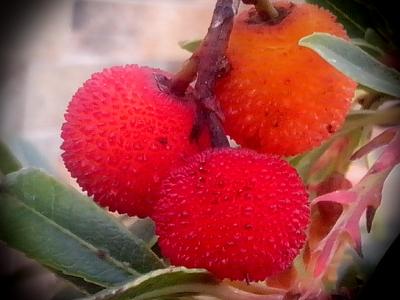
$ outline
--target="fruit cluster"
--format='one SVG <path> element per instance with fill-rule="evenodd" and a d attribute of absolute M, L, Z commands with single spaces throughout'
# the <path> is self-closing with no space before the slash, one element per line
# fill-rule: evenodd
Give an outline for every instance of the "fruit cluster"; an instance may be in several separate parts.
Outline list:
<path fill-rule="evenodd" d="M 218 277 L 239 280 L 263 280 L 288 268 L 305 243 L 310 216 L 307 191 L 295 169 L 279 156 L 294 155 L 316 147 L 340 127 L 348 110 L 356 84 L 331 67 L 314 53 L 297 45 L 298 39 L 315 31 L 323 31 L 346 38 L 345 30 L 328 12 L 313 5 L 281 1 L 274 3 L 281 16 L 276 21 L 263 19 L 251 8 L 236 18 L 226 55 L 230 65 L 230 71 L 218 81 L 215 93 L 225 115 L 224 130 L 244 148 L 211 148 L 210 132 L 198 122 L 198 105 L 190 89 L 183 96 L 175 94 L 167 87 L 172 75 L 164 71 L 133 65 L 109 68 L 95 74 L 77 91 L 69 105 L 62 130 L 62 156 L 66 166 L 79 185 L 101 205 L 117 212 L 140 217 L 150 216 L 155 222 L 162 254 L 174 264 L 208 269 Z"/>

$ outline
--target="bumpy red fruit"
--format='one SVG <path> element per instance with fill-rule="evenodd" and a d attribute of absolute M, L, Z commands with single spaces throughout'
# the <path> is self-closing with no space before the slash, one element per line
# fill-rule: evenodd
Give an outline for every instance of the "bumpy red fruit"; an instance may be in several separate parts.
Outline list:
<path fill-rule="evenodd" d="M 191 99 L 177 98 L 159 90 L 155 76 L 169 76 L 169 74 L 159 70 L 132 65 L 121 67 L 112 67 L 94 75 L 77 91 L 69 105 L 62 130 L 63 143 L 61 147 L 64 151 L 62 155 L 67 168 L 82 188 L 102 206 L 107 206 L 110 210 L 142 217 L 148 216 L 151 211 L 150 201 L 157 198 L 161 181 L 171 168 L 178 166 L 188 157 L 200 151 L 203 147 L 190 139 L 195 117 L 195 105 Z"/>
<path fill-rule="evenodd" d="M 309 223 L 310 213 L 307 194 L 304 186 L 296 171 L 288 163 L 273 155 L 263 155 L 250 150 L 227 149 L 209 150 L 194 156 L 189 163 L 171 172 L 163 183 L 161 192 L 162 196 L 155 206 L 153 217 L 156 223 L 156 231 L 159 236 L 159 244 L 164 257 L 169 258 L 172 264 L 195 268 L 206 268 L 220 278 L 228 278 L 234 280 L 261 280 L 278 273 L 290 266 L 304 244 L 306 237 L 305 231 Z"/>
<path fill-rule="evenodd" d="M 216 92 L 217 98 L 221 104 L 226 120 L 224 124 L 226 130 L 239 144 L 259 151 L 288 156 L 307 151 L 319 145 L 340 128 L 350 107 L 351 101 L 357 84 L 338 71 L 310 49 L 298 45 L 299 39 L 315 32 L 326 32 L 342 38 L 348 38 L 342 25 L 337 23 L 333 15 L 326 10 L 310 4 L 295 4 L 285 1 L 274 2 L 284 18 L 276 23 L 263 21 L 258 18 L 254 10 L 244 11 L 235 21 L 227 51 L 227 57 L 231 65 L 231 71 L 217 83 Z"/>

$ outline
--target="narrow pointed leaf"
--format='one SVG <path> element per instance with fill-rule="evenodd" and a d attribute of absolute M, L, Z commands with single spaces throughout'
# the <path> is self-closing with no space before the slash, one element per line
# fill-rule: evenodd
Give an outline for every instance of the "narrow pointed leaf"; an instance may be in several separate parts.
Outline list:
<path fill-rule="evenodd" d="M 7 176 L 3 183 L 1 196 L 7 195 L 8 205 L 2 204 L 1 210 L 2 216 L 2 239 L 11 246 L 46 265 L 69 275 L 81 277 L 91 282 L 105 286 L 109 286 L 125 280 L 131 279 L 151 270 L 165 267 L 164 265 L 142 240 L 136 237 L 112 217 L 88 198 L 72 188 L 61 184 L 41 171 L 34 169 L 24 169 Z M 120 275 L 107 277 L 107 269 L 99 270 L 96 266 L 109 267 Z M 81 263 L 65 264 L 62 259 L 72 259 Z M 69 250 L 60 256 L 58 251 L 64 248 Z M 10 197 L 15 200 L 15 205 Z M 9 219 L 6 223 L 6 215 Z"/>
<path fill-rule="evenodd" d="M 153 271 L 133 281 L 125 283 L 115 287 L 106 289 L 94 295 L 85 298 L 80 300 L 129 300 L 182 299 L 182 297 L 199 296 L 210 296 L 217 299 L 242 300 L 283 300 L 282 290 L 265 287 L 266 293 L 255 293 L 236 287 L 225 282 L 220 282 L 204 269 L 188 269 L 184 267 L 171 267 L 165 269 Z M 184 298 L 188 300 L 194 298 Z"/>
<path fill-rule="evenodd" d="M 359 149 L 352 155 L 351 159 L 354 160 L 358 159 L 366 155 L 372 151 L 382 146 L 387 144 L 395 137 L 396 133 L 396 128 L 391 128 L 378 135 L 365 145 Z"/>
<path fill-rule="evenodd" d="M 1 202 L 2 208 L 0 212 L 0 238 L 9 245 L 23 252 L 29 257 L 33 258 L 42 264 L 52 269 L 60 270 L 68 275 L 70 275 L 83 278 L 88 281 L 104 287 L 116 284 L 138 276 L 139 274 L 125 267 L 122 263 L 115 260 L 108 256 L 103 258 L 98 254 L 100 250 L 75 235 L 69 231 L 53 222 L 13 195 L 1 193 Z"/>
<path fill-rule="evenodd" d="M 204 284 L 203 288 L 207 289 L 207 285 L 216 285 L 217 281 L 213 278 L 211 274 L 201 269 L 187 269 L 183 267 L 178 267 L 153 271 L 135 280 L 116 287 L 107 289 L 83 299 L 86 300 L 110 300 L 149 299 L 159 299 L 163 297 L 182 295 L 195 295 L 200 293 L 197 284 Z"/>
<path fill-rule="evenodd" d="M 370 21 L 370 16 L 368 10 L 360 4 L 352 0 L 306 0 L 306 2 L 319 5 L 327 9 L 333 13 L 337 17 L 339 22 L 344 25 L 346 29 L 350 36 L 355 37 L 363 37 L 369 25 Z"/>
<path fill-rule="evenodd" d="M 384 147 L 383 151 L 376 161 L 364 177 L 355 185 L 350 189 L 337 191 L 317 197 L 312 203 L 313 207 L 321 203 L 337 203 L 342 205 L 343 209 L 338 219 L 328 234 L 318 243 L 314 243 L 314 246 L 310 247 L 311 257 L 309 265 L 313 268 L 314 276 L 321 277 L 326 272 L 333 257 L 338 248 L 346 242 L 350 242 L 358 253 L 361 253 L 361 237 L 359 227 L 360 220 L 366 212 L 368 230 L 370 230 L 375 212 L 378 208 L 381 202 L 383 187 L 386 179 L 396 165 L 400 164 L 400 132 L 398 129 L 395 134 Z M 375 148 L 375 141 L 371 141 L 372 146 L 368 145 L 364 146 L 366 149 Z M 386 131 L 391 133 L 393 128 Z"/>
<path fill-rule="evenodd" d="M 197 50 L 200 45 L 202 41 L 203 40 L 197 39 L 199 40 L 185 41 L 179 42 L 179 46 L 183 49 L 189 52 L 193 53 Z"/>
<path fill-rule="evenodd" d="M 309 48 L 316 52 L 329 63 L 343 73 L 357 82 L 374 90 L 400 98 L 400 73 L 393 69 L 388 67 L 380 62 L 358 47 L 355 46 L 349 42 L 337 37 L 324 33 L 315 33 L 300 39 L 299 45 Z"/>

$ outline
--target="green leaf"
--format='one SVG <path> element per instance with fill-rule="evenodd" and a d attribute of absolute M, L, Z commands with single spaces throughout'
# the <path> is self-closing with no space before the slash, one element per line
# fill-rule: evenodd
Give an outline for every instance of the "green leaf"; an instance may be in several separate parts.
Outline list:
<path fill-rule="evenodd" d="M 303 154 L 288 158 L 288 162 L 296 169 L 299 175 L 300 175 L 304 182 L 308 183 L 311 168 L 332 144 L 335 139 L 331 138 L 320 146 L 304 154 Z"/>
<path fill-rule="evenodd" d="M 388 46 L 386 42 L 383 39 L 375 30 L 371 28 L 367 28 L 364 38 L 367 43 L 374 46 L 382 51 L 385 50 Z"/>
<path fill-rule="evenodd" d="M 354 38 L 353 40 L 352 38 L 352 43 L 374 57 L 382 57 L 384 54 L 383 50 L 382 50 L 378 47 L 370 43 L 363 39 L 359 38 Z"/>
<path fill-rule="evenodd" d="M 329 63 L 343 73 L 359 83 L 379 92 L 398 97 L 400 97 L 400 73 L 393 69 L 386 66 L 359 48 L 349 42 L 334 36 L 324 33 L 315 33 L 300 39 L 299 45 L 309 48 L 316 52 Z"/>
<path fill-rule="evenodd" d="M 103 286 L 108 286 L 131 279 L 140 275 L 122 264 L 108 256 L 102 257 L 99 254 L 101 250 L 81 239 L 69 231 L 66 230 L 27 205 L 11 194 L 1 193 L 2 209 L 0 213 L 0 223 L 1 227 L 0 236 L 7 244 L 17 249 L 22 251 L 29 257 L 33 258 L 44 265 L 57 270 L 61 270 L 67 274 L 84 278 L 88 281 Z"/>
<path fill-rule="evenodd" d="M 342 172 L 346 167 L 346 162 L 348 159 L 350 154 L 361 140 L 361 129 L 367 130 L 366 135 L 373 125 L 382 125 L 391 126 L 400 124 L 400 108 L 398 107 L 388 109 L 379 111 L 371 110 L 359 110 L 349 113 L 344 124 L 340 130 L 332 136 L 329 140 L 325 141 L 322 145 L 306 153 L 287 158 L 288 162 L 294 167 L 295 167 L 299 174 L 306 183 L 310 183 L 311 179 L 315 181 L 315 179 L 310 178 L 310 171 L 326 151 L 328 151 L 334 142 L 338 139 L 347 135 L 352 136 L 352 141 L 348 146 L 347 150 L 342 153 L 334 160 L 333 160 L 330 168 L 326 168 L 319 174 L 316 176 L 322 176 L 320 179 L 327 176 L 332 172 L 331 166 L 340 166 Z"/>
<path fill-rule="evenodd" d="M 340 143 L 334 147 L 329 149 L 325 152 L 325 156 L 328 155 L 328 157 L 318 170 L 314 170 L 307 180 L 307 183 L 311 183 L 316 184 L 322 182 L 335 173 L 345 174 L 347 171 L 351 163 L 351 157 L 355 150 L 358 146 L 360 142 L 361 136 L 364 128 L 358 128 L 352 131 L 351 131 L 340 139 L 336 141 Z"/>
<path fill-rule="evenodd" d="M 111 288 L 101 291 L 95 295 L 84 298 L 84 300 L 126 300 L 133 299 L 137 300 L 154 299 L 158 299 L 167 297 L 195 295 L 198 294 L 202 291 L 207 291 L 207 286 L 212 286 L 218 283 L 211 274 L 201 269 L 189 269 L 182 267 L 177 267 L 153 271 L 135 280 L 113 288 Z"/>
<path fill-rule="evenodd" d="M 333 13 L 337 18 L 339 22 L 343 25 L 350 36 L 353 37 L 363 38 L 366 31 L 369 26 L 370 28 L 370 20 L 371 16 L 367 8 L 363 5 L 352 0 L 306 0 L 306 2 L 319 5 L 327 9 Z"/>
<path fill-rule="evenodd" d="M 158 238 L 155 234 L 155 223 L 149 218 L 145 218 L 143 219 L 137 218 L 128 228 L 132 234 L 133 234 L 143 240 L 150 248 L 154 246 L 156 243 Z"/>
<path fill-rule="evenodd" d="M 12 153 L 8 146 L 1 141 L 0 142 L 0 173 L 5 174 L 7 174 L 18 170 L 22 168 L 22 165 Z"/>
<path fill-rule="evenodd" d="M 51 177 L 36 169 L 24 169 L 8 175 L 3 183 L 1 197 L 6 199 L 2 202 L 0 222 L 1 226 L 0 238 L 13 247 L 23 252 L 30 257 L 49 267 L 69 275 L 83 278 L 88 281 L 101 286 L 110 286 L 136 277 L 143 273 L 159 268 L 163 269 L 164 265 L 142 240 L 136 237 L 90 199 L 72 188 L 59 183 Z"/>
<path fill-rule="evenodd" d="M 379 125 L 382 126 L 391 126 L 400 125 L 400 107 L 392 107 L 387 109 L 375 111 L 376 110 L 359 110 L 351 112 L 346 118 L 346 120 L 343 126 L 340 131 L 336 133 L 334 137 L 343 135 L 357 128 L 365 126 Z"/>
<path fill-rule="evenodd" d="M 179 46 L 183 49 L 188 51 L 189 52 L 193 53 L 197 50 L 200 45 L 202 41 L 201 39 L 196 39 L 198 40 L 184 41 L 179 42 Z"/>

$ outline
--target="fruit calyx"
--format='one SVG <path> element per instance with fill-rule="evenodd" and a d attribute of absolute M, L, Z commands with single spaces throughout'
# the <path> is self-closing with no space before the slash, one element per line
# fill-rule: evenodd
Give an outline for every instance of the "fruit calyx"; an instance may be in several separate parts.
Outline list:
<path fill-rule="evenodd" d="M 277 17 L 272 18 L 268 15 L 264 14 L 266 13 L 260 12 L 257 8 L 249 10 L 249 16 L 247 22 L 249 24 L 254 24 L 267 25 L 271 26 L 279 24 L 291 13 L 293 9 L 296 5 L 294 3 L 290 2 L 288 6 L 283 6 L 285 7 L 280 6 L 275 8 L 278 13 Z"/>
<path fill-rule="evenodd" d="M 295 4 L 290 2 L 289 7 L 275 7 L 270 0 L 241 0 L 246 4 L 250 4 L 254 5 L 254 9 L 251 12 L 249 20 L 249 24 L 258 24 L 265 23 L 271 25 L 279 24 L 286 16 L 290 13 L 291 9 Z"/>

